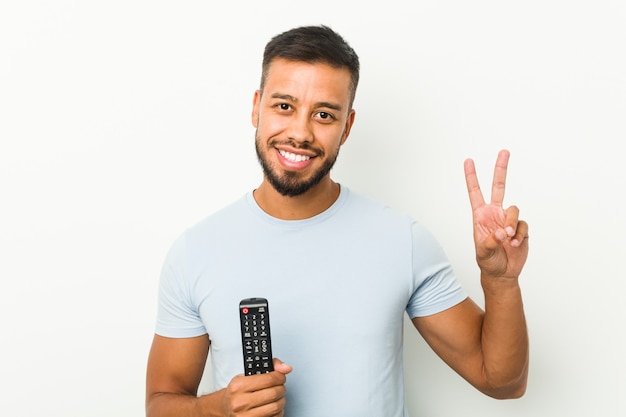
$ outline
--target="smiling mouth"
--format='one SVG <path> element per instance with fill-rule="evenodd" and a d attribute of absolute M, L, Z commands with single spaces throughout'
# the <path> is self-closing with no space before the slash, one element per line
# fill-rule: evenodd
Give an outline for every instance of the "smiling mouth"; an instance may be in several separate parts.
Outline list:
<path fill-rule="evenodd" d="M 295 162 L 303 162 L 308 160 L 312 158 L 309 156 L 298 154 L 293 153 L 282 150 L 279 150 L 280 155 L 284 158 L 290 161 Z"/>

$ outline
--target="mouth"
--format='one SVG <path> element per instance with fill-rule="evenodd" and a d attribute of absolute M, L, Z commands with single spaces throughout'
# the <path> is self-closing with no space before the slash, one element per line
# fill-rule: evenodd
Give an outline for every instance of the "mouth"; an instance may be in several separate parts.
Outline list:
<path fill-rule="evenodd" d="M 282 157 L 291 162 L 304 162 L 310 160 L 311 158 L 310 156 L 299 154 L 294 153 L 283 150 L 278 150 L 279 153 Z"/>

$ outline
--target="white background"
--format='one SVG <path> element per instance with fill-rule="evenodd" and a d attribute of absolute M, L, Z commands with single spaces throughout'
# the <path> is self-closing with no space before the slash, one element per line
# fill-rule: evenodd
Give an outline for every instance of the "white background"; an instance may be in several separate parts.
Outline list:
<path fill-rule="evenodd" d="M 262 49 L 269 37 L 297 25 L 325 23 L 342 33 L 361 56 L 362 76 L 356 102 L 357 122 L 333 172 L 337 181 L 386 202 L 420 219 L 440 238 L 469 294 L 482 303 L 471 237 L 471 221 L 462 168 L 464 158 L 474 157 L 486 193 L 498 149 L 512 150 L 506 204 L 517 204 L 531 228 L 531 251 L 522 282 L 531 340 L 531 368 L 527 396 L 517 401 L 496 401 L 481 395 L 445 366 L 407 326 L 406 363 L 408 403 L 413 416 L 624 416 L 625 331 L 624 268 L 626 225 L 623 212 L 626 180 L 622 165 L 626 135 L 626 6 L 622 0 L 544 1 L 332 2 L 86 1 L 3 1 L 0 16 L 0 414 L 16 416 L 143 416 L 145 364 L 154 326 L 158 275 L 166 250 L 183 229 L 260 184 L 260 172 L 254 154 L 250 113 L 253 91 L 258 86 Z"/>

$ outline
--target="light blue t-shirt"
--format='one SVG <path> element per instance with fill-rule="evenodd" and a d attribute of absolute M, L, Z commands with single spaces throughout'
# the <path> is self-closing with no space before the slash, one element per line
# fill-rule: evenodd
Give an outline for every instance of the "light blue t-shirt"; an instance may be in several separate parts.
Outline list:
<path fill-rule="evenodd" d="M 340 416 L 345 417 L 407 417 L 404 399 L 402 346 L 404 313 L 411 317 L 430 315 L 454 306 L 466 298 L 440 245 L 424 227 L 406 215 L 342 187 L 338 200 L 326 211 L 309 219 L 290 221 L 273 218 L 259 207 L 250 193 L 186 231 L 173 245 L 165 260 L 160 283 L 156 333 L 162 336 L 180 338 L 209 334 L 211 342 L 210 361 L 216 390 L 225 387 L 234 375 L 244 373 L 238 307 L 240 299 L 263 296 L 269 300 L 273 354 L 294 368 L 287 378 L 286 417 Z"/>

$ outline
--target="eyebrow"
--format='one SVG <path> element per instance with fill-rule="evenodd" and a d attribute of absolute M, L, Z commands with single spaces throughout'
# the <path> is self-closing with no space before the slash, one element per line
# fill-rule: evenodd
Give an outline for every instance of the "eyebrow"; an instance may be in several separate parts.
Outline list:
<path fill-rule="evenodd" d="M 314 104 L 316 108 L 323 107 L 328 108 L 334 110 L 340 111 L 343 109 L 340 105 L 328 102 L 319 102 Z M 297 98 L 288 94 L 274 93 L 270 97 L 277 99 L 281 99 L 293 102 L 298 102 Z"/>

